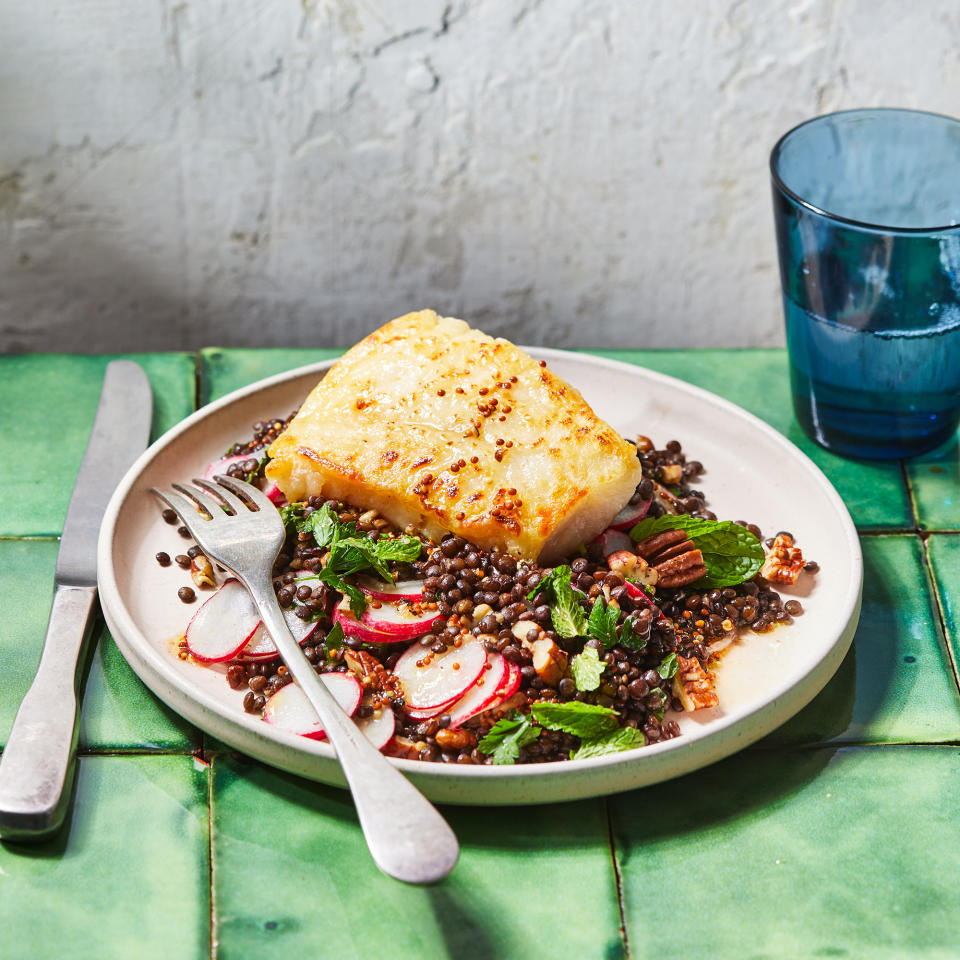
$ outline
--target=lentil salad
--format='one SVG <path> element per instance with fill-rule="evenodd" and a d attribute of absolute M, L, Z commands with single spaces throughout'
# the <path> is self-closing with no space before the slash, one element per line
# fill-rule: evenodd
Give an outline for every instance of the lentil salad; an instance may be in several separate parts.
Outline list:
<path fill-rule="evenodd" d="M 281 506 L 289 534 L 273 571 L 280 607 L 315 628 L 301 647 L 319 674 L 353 674 L 361 679 L 365 695 L 354 715 L 360 721 L 389 710 L 395 722 L 385 753 L 431 762 L 474 764 L 555 761 L 636 747 L 678 737 L 677 712 L 715 706 L 712 678 L 720 647 L 747 630 L 765 632 L 803 613 L 798 600 L 783 601 L 773 583 L 782 569 L 816 573 L 816 563 L 804 561 L 785 530 L 766 540 L 761 573 L 756 562 L 739 582 L 711 585 L 702 558 L 677 574 L 675 559 L 700 554 L 685 527 L 719 524 L 701 492 L 690 486 L 703 471 L 702 463 L 687 459 L 678 440 L 659 448 L 642 436 L 635 441 L 643 476 L 629 504 L 642 514 L 631 535 L 656 527 L 661 518 L 669 527 L 632 541 L 601 537 L 558 566 L 545 568 L 498 551 L 485 551 L 457 536 L 419 541 L 413 558 L 387 562 L 388 575 L 398 582 L 421 582 L 424 599 L 416 609 L 432 615 L 428 631 L 411 643 L 372 643 L 342 627 L 350 621 L 344 592 L 355 578 L 319 578 L 330 565 L 331 547 L 316 536 L 314 519 L 324 517 L 351 537 L 386 543 L 412 539 L 370 509 L 318 498 Z M 518 677 L 517 689 L 461 722 L 452 703 L 428 716 L 409 705 L 394 670 L 406 650 L 416 649 L 418 666 L 466 644 L 481 644 L 489 658 L 500 657 Z M 241 652 L 224 663 L 226 682 L 242 696 L 242 710 L 262 717 L 271 699 L 291 682 L 279 658 L 250 659 Z M 289 421 L 277 419 L 254 423 L 252 438 L 231 447 L 227 474 L 262 484 L 267 448 Z M 216 586 L 209 563 L 196 545 L 174 559 L 201 590 Z M 754 525 L 736 520 L 745 537 L 759 544 L 763 533 Z M 183 603 L 195 602 L 198 591 L 186 585 L 178 591 Z M 362 604 L 377 609 L 381 600 L 364 593 Z M 668 572 L 659 579 L 649 573 L 653 566 Z M 170 565 L 170 556 L 157 554 L 158 564 Z M 180 656 L 191 656 L 185 640 L 181 642 Z"/>

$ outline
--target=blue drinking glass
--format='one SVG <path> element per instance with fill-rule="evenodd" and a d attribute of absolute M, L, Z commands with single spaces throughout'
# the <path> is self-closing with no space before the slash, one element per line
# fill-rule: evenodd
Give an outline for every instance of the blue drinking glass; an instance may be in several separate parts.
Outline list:
<path fill-rule="evenodd" d="M 843 455 L 871 458 L 910 457 L 933 448 L 954 435 L 960 416 L 960 121 L 940 115 L 901 109 L 858 109 L 818 117 L 794 128 L 782 137 L 771 153 L 774 208 L 794 408 L 801 426 L 818 444 Z"/>

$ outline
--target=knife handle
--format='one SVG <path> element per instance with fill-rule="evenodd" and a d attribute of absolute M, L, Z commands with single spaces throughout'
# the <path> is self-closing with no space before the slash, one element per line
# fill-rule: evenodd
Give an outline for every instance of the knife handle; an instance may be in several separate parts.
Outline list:
<path fill-rule="evenodd" d="M 78 727 L 78 670 L 91 623 L 96 593 L 96 586 L 69 586 L 57 585 L 41 658 L 35 678 L 21 704 L 0 759 L 0 838 L 7 840 L 32 841 L 45 839 L 60 829 L 66 812 L 74 770 Z"/>

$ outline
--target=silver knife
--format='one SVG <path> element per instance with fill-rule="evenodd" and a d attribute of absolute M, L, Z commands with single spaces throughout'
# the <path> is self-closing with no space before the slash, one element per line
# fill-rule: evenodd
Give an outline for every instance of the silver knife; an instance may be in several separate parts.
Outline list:
<path fill-rule="evenodd" d="M 152 412 L 152 392 L 144 370 L 132 361 L 117 360 L 107 366 L 97 414 L 66 515 L 56 567 L 54 597 L 41 659 L 35 679 L 21 703 L 0 761 L 0 838 L 7 840 L 43 840 L 61 827 L 68 805 L 74 769 L 78 727 L 78 677 L 94 617 L 96 594 L 96 554 L 98 533 L 108 501 L 125 473 L 148 445 Z"/>

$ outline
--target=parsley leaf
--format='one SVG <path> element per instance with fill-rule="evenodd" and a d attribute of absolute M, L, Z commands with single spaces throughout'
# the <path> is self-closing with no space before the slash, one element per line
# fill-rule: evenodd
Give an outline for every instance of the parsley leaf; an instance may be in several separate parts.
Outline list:
<path fill-rule="evenodd" d="M 587 623 L 587 630 L 589 635 L 601 641 L 605 649 L 609 649 L 617 643 L 616 627 L 620 612 L 618 608 L 607 604 L 602 596 L 598 596 L 594 602 Z"/>
<path fill-rule="evenodd" d="M 618 714 L 611 709 L 574 700 L 561 703 L 534 703 L 531 707 L 531 714 L 540 725 L 549 729 L 563 731 L 582 738 L 592 738 L 601 736 L 616 728 Z"/>
<path fill-rule="evenodd" d="M 629 727 L 622 727 L 611 731 L 607 734 L 596 738 L 583 738 L 579 748 L 572 754 L 571 759 L 582 759 L 614 753 L 645 745 L 646 739 L 642 731 Z"/>
<path fill-rule="evenodd" d="M 676 653 L 671 653 L 665 657 L 658 667 L 657 670 L 661 678 L 666 679 L 672 679 L 677 672 L 678 668 L 678 661 Z"/>
<path fill-rule="evenodd" d="M 507 716 L 497 721 L 478 745 L 478 750 L 486 754 L 492 754 L 494 765 L 513 764 L 518 758 L 520 749 L 540 736 L 540 729 L 532 724 L 529 717 L 514 710 Z"/>
<path fill-rule="evenodd" d="M 573 657 L 570 662 L 570 672 L 578 690 L 584 692 L 596 690 L 600 685 L 601 678 L 606 669 L 606 663 L 600 660 L 597 649 L 592 646 L 585 646 L 582 652 Z"/>
<path fill-rule="evenodd" d="M 632 616 L 626 619 L 621 629 L 619 641 L 622 646 L 637 650 L 641 650 L 647 645 L 647 639 L 639 634 L 635 628 L 636 618 Z"/>
<path fill-rule="evenodd" d="M 631 538 L 637 541 L 669 529 L 682 529 L 702 553 L 707 573 L 692 585 L 697 588 L 719 588 L 738 584 L 752 578 L 762 566 L 765 558 L 763 548 L 758 539 L 746 529 L 730 521 L 713 521 L 681 515 L 666 514 L 660 517 L 642 519 L 630 532 Z"/>
<path fill-rule="evenodd" d="M 287 503 L 279 508 L 281 519 L 284 524 L 288 536 L 292 535 L 298 532 L 298 526 L 302 519 L 304 508 L 304 503 Z"/>

